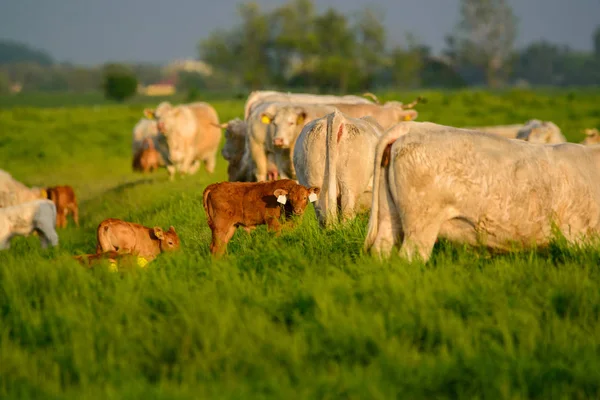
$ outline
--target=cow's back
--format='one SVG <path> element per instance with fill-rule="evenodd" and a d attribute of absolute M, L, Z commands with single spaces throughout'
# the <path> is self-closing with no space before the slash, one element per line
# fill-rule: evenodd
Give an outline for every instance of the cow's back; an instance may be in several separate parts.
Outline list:
<path fill-rule="evenodd" d="M 218 146 L 221 138 L 221 129 L 219 126 L 219 118 L 217 113 L 213 106 L 205 102 L 196 102 L 188 104 L 187 106 L 191 111 L 196 123 L 196 147 L 199 155 L 201 156 L 207 153 L 214 152 Z"/>

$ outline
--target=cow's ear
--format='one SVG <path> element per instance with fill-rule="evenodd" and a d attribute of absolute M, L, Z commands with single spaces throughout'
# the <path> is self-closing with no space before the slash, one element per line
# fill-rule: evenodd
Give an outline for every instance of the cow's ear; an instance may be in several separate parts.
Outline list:
<path fill-rule="evenodd" d="M 307 114 L 305 111 L 300 111 L 297 115 L 297 119 L 296 124 L 298 125 L 302 125 L 304 122 L 306 118 Z"/>
<path fill-rule="evenodd" d="M 169 228 L 169 232 L 171 232 L 175 233 L 175 230 L 173 226 L 170 226 Z"/>
<path fill-rule="evenodd" d="M 285 196 L 289 193 L 286 190 L 282 189 L 276 189 L 274 192 L 275 197 L 284 196 Z"/>
<path fill-rule="evenodd" d="M 155 119 L 155 114 L 154 110 L 147 108 L 143 111 L 145 117 L 149 119 Z"/>
<path fill-rule="evenodd" d="M 262 113 L 261 116 L 261 121 L 263 124 L 267 124 L 267 125 L 271 123 L 272 121 L 272 117 L 265 113 Z"/>
<path fill-rule="evenodd" d="M 159 227 L 154 227 L 153 230 L 153 232 L 156 238 L 160 240 L 162 240 L 164 237 L 162 229 Z"/>
<path fill-rule="evenodd" d="M 320 188 L 318 187 L 310 187 L 309 189 L 309 193 L 314 193 L 318 195 L 320 192 Z"/>

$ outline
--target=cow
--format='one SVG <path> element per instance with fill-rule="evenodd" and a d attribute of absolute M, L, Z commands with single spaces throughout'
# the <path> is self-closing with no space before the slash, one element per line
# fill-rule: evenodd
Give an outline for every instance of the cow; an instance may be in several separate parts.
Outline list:
<path fill-rule="evenodd" d="M 267 115 L 274 115 L 278 108 L 282 107 L 288 104 L 284 102 L 265 102 L 255 107 L 246 121 L 247 137 L 246 145 L 254 167 L 255 180 L 259 182 L 268 180 L 273 180 L 279 177 L 279 172 L 273 154 L 274 151 L 271 138 L 272 137 L 270 119 L 266 118 Z M 283 178 L 288 177 L 283 174 Z"/>
<path fill-rule="evenodd" d="M 57 214 L 55 205 L 52 201 L 44 199 L 35 200 L 6 207 L 0 209 L 0 250 L 10 249 L 10 240 L 16 235 L 27 236 L 34 232 L 38 232 L 40 240 L 41 246 L 44 250 L 49 245 L 54 246 L 58 246 L 59 238 L 56 231 L 56 218 Z"/>
<path fill-rule="evenodd" d="M 337 103 L 364 104 L 373 104 L 373 102 L 364 97 L 353 95 L 338 96 L 334 95 L 321 95 L 302 93 L 288 93 L 273 91 L 253 91 L 249 95 L 244 108 L 244 119 L 247 119 L 257 105 L 267 102 L 282 102 L 302 104 L 314 104 Z"/>
<path fill-rule="evenodd" d="M 524 140 L 533 143 L 563 143 L 567 141 L 556 124 L 549 121 L 542 121 L 534 119 L 526 122 L 525 126 L 518 131 L 516 139 Z"/>
<path fill-rule="evenodd" d="M 467 127 L 463 128 L 476 131 L 489 133 L 501 136 L 510 139 L 516 139 L 518 132 L 524 128 L 526 124 L 512 124 L 508 125 L 483 126 Z"/>
<path fill-rule="evenodd" d="M 589 145 L 600 144 L 600 133 L 598 129 L 592 128 L 594 129 L 586 129 L 585 128 L 584 133 L 586 136 L 582 142 L 580 143 L 584 145 Z"/>
<path fill-rule="evenodd" d="M 261 121 L 273 124 L 272 133 L 274 152 L 274 161 L 281 175 L 285 177 L 296 177 L 293 167 L 293 158 L 295 141 L 302 129 L 309 121 L 326 116 L 336 110 L 340 110 L 345 116 L 356 118 L 371 116 L 385 129 L 401 121 L 413 120 L 418 117 L 418 112 L 412 108 L 422 99 L 420 98 L 407 106 L 399 102 L 389 102 L 384 105 L 372 104 L 320 104 L 316 105 L 302 104 L 289 104 L 278 108 L 274 115 L 265 111 L 261 115 Z"/>
<path fill-rule="evenodd" d="M 371 204 L 373 165 L 377 143 L 384 130 L 373 117 L 351 118 L 336 110 L 332 113 L 311 122 L 305 126 L 297 140 L 293 160 L 299 183 L 308 187 L 317 186 L 322 188 L 315 208 L 319 222 L 326 227 L 332 226 L 337 220 L 338 207 L 341 208 L 342 217 L 344 221 L 354 217 L 356 213 L 368 209 Z"/>
<path fill-rule="evenodd" d="M 170 226 L 169 231 L 164 231 L 158 226 L 151 228 L 146 227 L 136 223 L 124 221 L 119 219 L 110 218 L 102 221 L 97 228 L 97 244 L 96 253 L 99 254 L 103 252 L 114 251 L 121 253 L 129 253 L 137 255 L 150 261 L 156 258 L 160 253 L 175 251 L 180 249 L 180 240 L 173 226 Z"/>
<path fill-rule="evenodd" d="M 203 202 L 208 224 L 212 233 L 212 240 L 210 246 L 211 255 L 221 256 L 226 250 L 227 244 L 232 237 L 237 227 L 251 228 L 266 224 L 269 230 L 279 233 L 282 226 L 280 217 L 302 216 L 309 202 L 313 202 L 321 189 L 314 187 L 308 188 L 288 179 L 276 180 L 278 181 L 248 183 L 244 182 L 221 182 L 212 184 L 206 187 L 203 193 Z"/>
<path fill-rule="evenodd" d="M 221 133 L 218 115 L 216 111 L 210 104 L 203 102 L 196 102 L 172 107 L 156 115 L 158 128 L 160 132 L 166 139 L 168 154 L 165 160 L 170 179 L 173 180 L 176 172 L 187 174 L 195 174 L 198 170 L 202 161 L 207 172 L 212 174 L 215 168 L 217 152 L 221 137 Z"/>
<path fill-rule="evenodd" d="M 153 142 L 154 147 L 161 153 L 160 165 L 164 167 L 165 163 L 164 158 L 166 158 L 167 154 L 166 144 L 160 138 L 156 119 L 164 112 L 172 107 L 171 103 L 167 102 L 161 102 L 154 110 L 147 108 L 143 110 L 144 117 L 139 120 L 133 128 L 132 137 L 132 160 L 139 156 L 140 152 L 146 147 L 146 139 L 150 138 Z"/>
<path fill-rule="evenodd" d="M 387 131 L 378 143 L 374 166 L 374 182 L 372 207 L 364 249 L 387 257 L 395 245 L 401 241 L 400 254 L 409 261 L 419 257 L 427 261 L 437 238 L 447 238 L 450 242 L 484 246 L 500 251 L 510 251 L 515 245 L 526 248 L 547 246 L 552 237 L 554 225 L 564 235 L 568 242 L 579 242 L 588 234 L 598 232 L 600 225 L 600 146 L 591 147 L 573 143 L 551 144 L 538 144 L 503 138 L 496 135 L 424 122 L 404 122 Z"/>
<path fill-rule="evenodd" d="M 255 181 L 254 166 L 250 153 L 246 144 L 247 140 L 247 122 L 237 118 L 223 124 L 220 127 L 225 129 L 225 142 L 221 152 L 223 157 L 228 161 L 228 181 L 250 182 Z"/>
<path fill-rule="evenodd" d="M 158 169 L 162 165 L 164 165 L 164 162 L 160 153 L 156 149 L 153 138 L 146 138 L 144 141 L 144 146 L 133 159 L 132 166 L 133 171 L 140 171 L 144 173 L 152 172 Z"/>
<path fill-rule="evenodd" d="M 23 203 L 39 199 L 47 199 L 47 194 L 45 189 L 40 187 L 34 187 L 30 188 L 15 179 L 6 171 L 0 169 L 0 207 L 6 207 Z"/>
<path fill-rule="evenodd" d="M 46 188 L 47 198 L 55 204 L 57 212 L 57 216 L 56 227 L 63 228 L 67 226 L 67 216 L 70 210 L 72 217 L 76 225 L 79 226 L 79 213 L 77 201 L 73 188 L 67 185 L 63 185 L 61 186 L 55 186 Z"/>

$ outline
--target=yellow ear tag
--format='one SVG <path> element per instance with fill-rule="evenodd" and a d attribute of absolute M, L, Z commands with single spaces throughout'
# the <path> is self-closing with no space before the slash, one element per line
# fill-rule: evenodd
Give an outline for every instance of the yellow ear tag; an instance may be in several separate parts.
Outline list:
<path fill-rule="evenodd" d="M 299 125 L 303 124 L 304 118 L 303 116 L 298 116 L 297 121 L 297 125 Z"/>
<path fill-rule="evenodd" d="M 137 256 L 137 265 L 142 268 L 145 268 L 148 263 L 148 262 L 145 258 Z"/>
<path fill-rule="evenodd" d="M 45 189 L 41 189 L 41 194 L 42 198 L 47 198 L 48 196 L 47 191 Z"/>
<path fill-rule="evenodd" d="M 261 119 L 261 122 L 264 124 L 269 124 L 271 123 L 271 119 L 268 116 L 264 115 L 263 115 Z"/>
<path fill-rule="evenodd" d="M 287 199 L 285 195 L 280 195 L 279 197 L 278 195 L 277 202 L 278 202 L 282 204 L 286 204 Z"/>
<path fill-rule="evenodd" d="M 406 114 L 408 115 L 405 115 L 403 119 L 404 121 L 408 121 L 412 120 L 412 118 L 410 114 Z"/>

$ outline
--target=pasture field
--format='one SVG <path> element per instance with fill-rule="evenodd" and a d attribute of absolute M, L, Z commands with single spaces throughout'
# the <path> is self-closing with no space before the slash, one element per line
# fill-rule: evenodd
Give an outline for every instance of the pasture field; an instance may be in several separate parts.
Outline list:
<path fill-rule="evenodd" d="M 79 198 L 81 226 L 59 230 L 60 244 L 56 249 L 41 251 L 37 237 L 16 238 L 10 250 L 0 252 L 0 398 L 87 399 L 139 398 L 166 399 L 210 398 L 215 399 L 268 398 L 384 399 L 481 398 L 524 399 L 600 398 L 600 246 L 571 247 L 558 239 L 546 250 L 493 256 L 484 250 L 438 243 L 429 264 L 407 264 L 395 256 L 381 263 L 362 252 L 368 218 L 367 214 L 333 231 L 320 230 L 311 205 L 298 228 L 274 238 L 262 226 L 250 235 L 240 229 L 229 244 L 229 255 L 215 262 L 209 255 L 210 235 L 200 197 L 206 184 L 226 180 L 226 162 L 219 157 L 216 174 L 210 176 L 202 169 L 196 175 L 169 181 L 165 169 L 151 175 L 134 174 L 130 169 L 131 131 L 147 104 L 131 104 L 48 108 L 16 106 L 0 108 L 0 167 L 28 185 L 72 184 Z M 380 97 L 408 102 L 421 93 L 430 100 L 419 107 L 419 120 L 458 126 L 521 123 L 531 118 L 554 121 L 570 141 L 582 141 L 584 127 L 600 127 L 600 91 L 532 91 L 516 90 L 493 94 L 480 91 L 405 93 Z M 112 273 L 104 264 L 88 271 L 71 259 L 71 255 L 94 252 L 97 223 L 110 216 L 149 225 L 174 226 L 182 239 L 182 252 L 161 256 L 145 268 Z M 213 101 L 222 121 L 243 115 L 243 100 Z"/>

